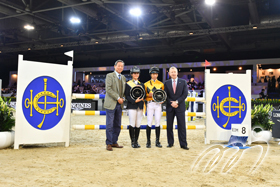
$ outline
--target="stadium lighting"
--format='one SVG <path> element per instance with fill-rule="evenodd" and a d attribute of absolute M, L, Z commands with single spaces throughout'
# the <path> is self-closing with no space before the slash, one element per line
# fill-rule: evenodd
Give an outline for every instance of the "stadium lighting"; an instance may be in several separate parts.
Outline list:
<path fill-rule="evenodd" d="M 24 29 L 29 30 L 34 30 L 34 26 L 30 25 L 26 25 L 25 24 Z"/>
<path fill-rule="evenodd" d="M 206 4 L 211 6 L 215 4 L 216 0 L 205 0 L 205 2 Z"/>
<path fill-rule="evenodd" d="M 140 8 L 132 8 L 134 9 L 130 9 L 129 13 L 133 16 L 139 17 L 140 15 L 141 17 L 142 12 Z"/>
<path fill-rule="evenodd" d="M 78 18 L 72 17 L 70 20 L 71 23 L 76 24 L 80 23 L 82 21 Z"/>

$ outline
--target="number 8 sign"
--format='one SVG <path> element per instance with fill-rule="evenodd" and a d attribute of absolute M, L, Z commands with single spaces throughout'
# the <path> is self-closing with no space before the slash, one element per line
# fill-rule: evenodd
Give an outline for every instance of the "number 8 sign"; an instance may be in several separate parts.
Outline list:
<path fill-rule="evenodd" d="M 248 136 L 248 132 L 247 128 L 248 130 L 248 125 L 240 124 L 232 124 L 231 135 L 236 136 Z"/>

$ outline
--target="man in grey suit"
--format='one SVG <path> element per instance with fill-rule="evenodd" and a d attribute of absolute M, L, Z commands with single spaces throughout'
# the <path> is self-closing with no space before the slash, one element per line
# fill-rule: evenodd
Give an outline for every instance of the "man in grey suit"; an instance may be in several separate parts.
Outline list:
<path fill-rule="evenodd" d="M 124 62 L 121 60 L 117 60 L 115 63 L 114 67 L 115 71 L 111 73 L 108 73 L 106 77 L 106 94 L 105 98 L 104 107 L 106 110 L 106 145 L 107 145 L 106 149 L 109 151 L 113 151 L 113 147 L 118 148 L 123 148 L 123 146 L 118 145 L 117 141 L 121 130 L 121 121 L 123 104 L 124 100 L 124 96 L 126 80 L 125 76 L 121 75 L 121 73 L 123 70 L 124 66 Z"/>

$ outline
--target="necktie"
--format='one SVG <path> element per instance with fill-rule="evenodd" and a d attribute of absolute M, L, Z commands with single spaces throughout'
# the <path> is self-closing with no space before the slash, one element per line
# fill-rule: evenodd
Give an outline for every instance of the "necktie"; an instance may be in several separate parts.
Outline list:
<path fill-rule="evenodd" d="M 175 95 L 176 89 L 176 84 L 174 79 L 173 82 L 173 89 Z"/>
<path fill-rule="evenodd" d="M 119 75 L 119 80 L 121 80 L 121 75 L 119 73 L 118 77 Z"/>

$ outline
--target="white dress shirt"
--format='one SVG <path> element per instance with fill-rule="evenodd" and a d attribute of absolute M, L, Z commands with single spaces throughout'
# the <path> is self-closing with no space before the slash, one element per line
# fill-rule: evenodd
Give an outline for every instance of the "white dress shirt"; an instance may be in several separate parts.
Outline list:
<path fill-rule="evenodd" d="M 116 74 L 119 80 L 119 74 L 121 77 L 121 74 L 120 74 L 115 71 L 114 71 Z"/>
<path fill-rule="evenodd" d="M 121 78 L 121 74 L 120 74 L 115 71 L 114 71 L 116 74 L 119 80 L 119 74 Z M 119 96 L 117 100 L 119 100 L 120 97 Z M 125 99 L 124 96 L 123 99 Z"/>

